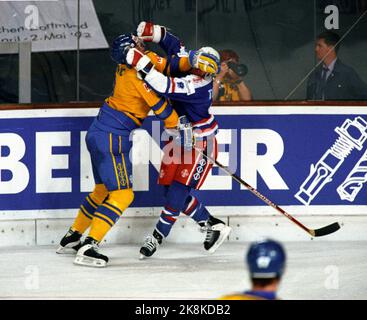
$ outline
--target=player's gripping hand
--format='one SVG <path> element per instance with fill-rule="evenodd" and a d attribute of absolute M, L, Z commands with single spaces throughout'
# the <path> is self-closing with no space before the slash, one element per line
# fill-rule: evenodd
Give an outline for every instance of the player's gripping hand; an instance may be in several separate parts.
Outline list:
<path fill-rule="evenodd" d="M 216 58 L 209 54 L 202 52 L 198 50 L 191 50 L 189 53 L 189 59 L 190 63 L 193 68 L 197 68 L 206 73 L 215 74 L 219 72 L 220 71 L 220 67 L 219 62 Z"/>
<path fill-rule="evenodd" d="M 137 36 L 141 39 L 146 42 L 150 42 L 159 43 L 164 37 L 166 33 L 166 28 L 162 26 L 159 25 L 155 25 L 151 22 L 149 22 L 141 21 L 137 28 Z"/>
<path fill-rule="evenodd" d="M 128 52 L 126 57 L 126 61 L 128 65 L 135 68 L 143 78 L 154 68 L 154 66 L 151 61 L 149 57 L 137 49 L 135 48 L 131 48 Z"/>

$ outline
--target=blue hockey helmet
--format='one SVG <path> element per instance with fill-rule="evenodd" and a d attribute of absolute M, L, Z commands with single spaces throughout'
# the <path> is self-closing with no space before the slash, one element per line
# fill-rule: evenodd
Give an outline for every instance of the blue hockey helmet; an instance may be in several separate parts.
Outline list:
<path fill-rule="evenodd" d="M 253 279 L 259 278 L 263 279 L 281 277 L 284 271 L 285 267 L 286 259 L 286 255 L 285 251 L 283 247 L 280 243 L 269 239 L 267 239 L 262 241 L 256 242 L 251 245 L 247 253 L 247 263 L 249 267 L 250 274 Z"/>
<path fill-rule="evenodd" d="M 116 63 L 121 64 L 126 64 L 126 56 L 129 49 L 135 47 L 139 45 L 141 45 L 141 41 L 135 36 L 132 34 L 122 34 L 113 40 L 111 48 L 111 57 Z"/>

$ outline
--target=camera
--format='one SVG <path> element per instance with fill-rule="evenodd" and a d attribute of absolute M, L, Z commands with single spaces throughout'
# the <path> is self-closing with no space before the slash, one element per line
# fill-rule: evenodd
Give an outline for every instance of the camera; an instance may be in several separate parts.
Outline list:
<path fill-rule="evenodd" d="M 242 64 L 236 63 L 232 61 L 228 61 L 227 64 L 230 69 L 238 76 L 240 77 L 244 77 L 248 72 L 248 69 L 246 65 L 244 64 Z"/>

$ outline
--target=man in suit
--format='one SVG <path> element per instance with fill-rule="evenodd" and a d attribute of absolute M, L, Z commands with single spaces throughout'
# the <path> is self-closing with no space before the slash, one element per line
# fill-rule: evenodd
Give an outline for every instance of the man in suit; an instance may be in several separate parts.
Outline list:
<path fill-rule="evenodd" d="M 315 49 L 316 56 L 319 61 L 323 61 L 310 76 L 307 83 L 307 100 L 367 100 L 367 86 L 353 69 L 341 62 L 341 61 L 337 56 L 340 38 L 337 34 L 331 31 L 327 31 L 320 34 L 317 38 Z"/>

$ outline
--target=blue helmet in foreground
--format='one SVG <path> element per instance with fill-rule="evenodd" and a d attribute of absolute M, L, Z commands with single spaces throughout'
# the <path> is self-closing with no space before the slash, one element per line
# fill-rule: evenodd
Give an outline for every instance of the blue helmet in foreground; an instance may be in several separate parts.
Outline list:
<path fill-rule="evenodd" d="M 134 35 L 130 34 L 122 34 L 113 40 L 111 48 L 111 57 L 116 63 L 121 64 L 126 64 L 126 57 L 127 53 L 130 48 L 136 47 L 137 43 L 136 37 Z"/>
<path fill-rule="evenodd" d="M 255 279 L 259 278 L 263 279 L 281 277 L 284 271 L 285 267 L 286 259 L 286 255 L 285 251 L 283 247 L 280 243 L 269 239 L 268 239 L 254 243 L 251 245 L 247 254 L 247 261 L 251 277 Z"/>

